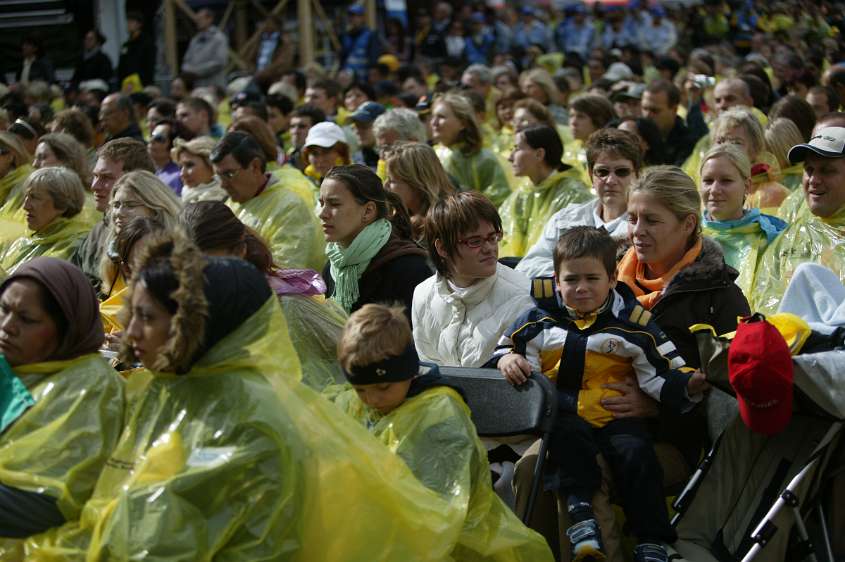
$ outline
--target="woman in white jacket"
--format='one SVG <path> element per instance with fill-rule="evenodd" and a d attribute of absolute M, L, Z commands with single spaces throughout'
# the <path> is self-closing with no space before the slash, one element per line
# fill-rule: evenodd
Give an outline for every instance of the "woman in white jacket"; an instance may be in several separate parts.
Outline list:
<path fill-rule="evenodd" d="M 421 360 L 447 366 L 480 367 L 491 357 L 500 335 L 520 314 L 534 305 L 530 293 L 530 280 L 522 274 L 498 263 L 498 246 L 502 238 L 502 223 L 494 205 L 484 196 L 475 192 L 462 192 L 436 203 L 428 212 L 425 230 L 429 254 L 438 272 L 415 287 L 412 309 L 414 342 Z"/>
<path fill-rule="evenodd" d="M 553 276 L 554 272 L 552 261 L 553 250 L 562 232 L 574 226 L 586 225 L 605 228 L 615 239 L 627 239 L 627 205 L 629 188 L 638 177 L 642 164 L 642 151 L 634 134 L 621 130 L 606 128 L 595 132 L 589 139 L 586 148 L 590 176 L 595 193 L 598 197 L 585 203 L 572 204 L 556 212 L 548 221 L 540 237 L 515 268 L 530 277 Z"/>

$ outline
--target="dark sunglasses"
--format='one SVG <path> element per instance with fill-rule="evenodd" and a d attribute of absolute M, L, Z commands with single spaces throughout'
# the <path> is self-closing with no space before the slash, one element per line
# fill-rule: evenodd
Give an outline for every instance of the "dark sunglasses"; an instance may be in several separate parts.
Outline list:
<path fill-rule="evenodd" d="M 596 176 L 600 178 L 606 178 L 612 173 L 619 178 L 624 178 L 629 176 L 633 172 L 632 168 L 624 167 L 612 169 L 606 168 L 594 168 L 593 173 Z"/>

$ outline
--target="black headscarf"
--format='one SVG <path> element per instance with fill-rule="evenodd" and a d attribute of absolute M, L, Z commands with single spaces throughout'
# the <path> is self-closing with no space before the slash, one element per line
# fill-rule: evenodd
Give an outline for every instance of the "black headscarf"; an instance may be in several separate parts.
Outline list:
<path fill-rule="evenodd" d="M 55 300 L 65 318 L 67 328 L 55 353 L 51 356 L 49 360 L 64 360 L 99 351 L 104 341 L 104 332 L 100 314 L 98 301 L 90 282 L 81 270 L 67 261 L 48 257 L 38 257 L 22 265 L 0 285 L 0 295 L 16 280 L 31 279 L 39 283 Z"/>

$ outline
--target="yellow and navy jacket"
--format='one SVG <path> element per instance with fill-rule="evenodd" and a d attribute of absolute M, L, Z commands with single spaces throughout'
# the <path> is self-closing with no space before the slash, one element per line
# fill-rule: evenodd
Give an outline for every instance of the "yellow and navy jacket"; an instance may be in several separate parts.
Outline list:
<path fill-rule="evenodd" d="M 553 278 L 533 279 L 532 294 L 538 306 L 524 313 L 502 336 L 490 364 L 494 364 L 507 353 L 517 353 L 524 356 L 535 370 L 555 381 L 559 392 L 559 409 L 576 413 L 595 427 L 602 427 L 614 418 L 601 404 L 601 400 L 620 393 L 601 387 L 608 383 L 622 382 L 635 374 L 641 389 L 648 395 L 680 413 L 688 412 L 701 396 L 689 397 L 686 389 L 691 372 L 673 344 L 651 318 L 651 313 L 643 308 L 624 284 L 619 284 L 599 310 L 587 317 L 579 317 L 560 303 Z"/>

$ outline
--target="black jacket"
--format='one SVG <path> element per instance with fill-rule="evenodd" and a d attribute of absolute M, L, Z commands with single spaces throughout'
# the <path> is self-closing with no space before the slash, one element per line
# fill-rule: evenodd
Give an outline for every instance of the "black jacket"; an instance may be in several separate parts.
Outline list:
<path fill-rule="evenodd" d="M 99 50 L 89 58 L 81 57 L 78 62 L 71 80 L 73 84 L 78 84 L 83 81 L 98 79 L 103 80 L 106 84 L 110 85 L 114 77 L 114 71 L 112 63 L 108 56 Z"/>
<path fill-rule="evenodd" d="M 693 150 L 698 140 L 709 132 L 699 105 L 694 105 L 689 109 L 686 122 L 676 115 L 674 127 L 664 141 L 664 160 L 666 164 L 682 166 Z"/>
<path fill-rule="evenodd" d="M 47 82 L 49 84 L 53 83 L 55 79 L 53 66 L 51 62 L 45 55 L 34 60 L 30 67 L 28 78 L 30 82 L 36 81 L 38 80 Z M 16 72 L 16 80 L 20 81 L 23 68 L 23 63 L 21 63 Z"/>
<path fill-rule="evenodd" d="M 702 250 L 695 262 L 680 271 L 669 283 L 660 299 L 651 309 L 654 319 L 666 335 L 671 339 L 689 367 L 699 369 L 701 362 L 695 338 L 688 328 L 693 324 L 704 323 L 712 325 L 718 335 L 736 330 L 738 316 L 747 316 L 750 312 L 748 303 L 740 288 L 734 282 L 739 273 L 725 263 L 721 247 L 714 241 L 704 237 Z M 691 469 L 697 464 L 702 448 L 708 441 L 706 412 L 702 404 L 689 413 L 680 416 L 661 407 L 661 416 L 652 422 L 652 429 L 657 441 L 669 442 L 680 450 Z"/>
<path fill-rule="evenodd" d="M 118 80 L 121 81 L 131 74 L 136 73 L 140 76 L 142 84 L 148 85 L 153 83 L 154 77 L 156 54 L 155 42 L 145 33 L 142 33 L 138 36 L 127 40 L 122 47 L 118 67 Z"/>
<path fill-rule="evenodd" d="M 412 241 L 398 238 L 394 233 L 385 245 L 375 256 L 359 280 L 359 298 L 353 306 L 352 312 L 369 303 L 403 304 L 410 323 L 414 288 L 433 273 L 427 261 L 427 253 Z M 333 295 L 335 286 L 330 270 L 330 264 L 327 264 L 322 273 L 327 285 L 327 295 Z"/>
<path fill-rule="evenodd" d="M 144 137 L 139 125 L 136 123 L 131 123 L 128 127 L 116 134 L 112 136 L 108 136 L 107 141 L 109 141 L 121 138 L 129 138 L 143 142 L 144 142 Z"/>

